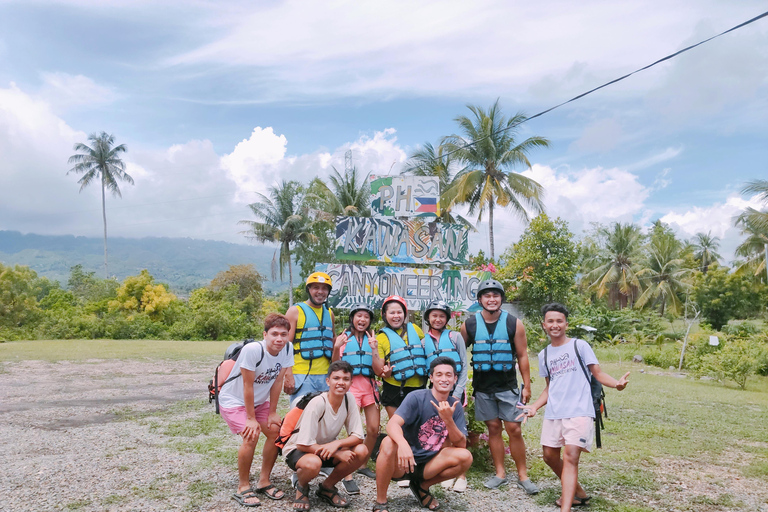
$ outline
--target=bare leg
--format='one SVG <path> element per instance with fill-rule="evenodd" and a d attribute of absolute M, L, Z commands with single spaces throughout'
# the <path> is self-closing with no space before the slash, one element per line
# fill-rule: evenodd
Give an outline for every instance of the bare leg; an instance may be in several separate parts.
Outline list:
<path fill-rule="evenodd" d="M 523 481 L 528 479 L 526 460 L 526 452 L 520 423 L 512 422 L 504 422 L 509 439 L 510 454 L 515 463 L 519 480 Z"/>
<path fill-rule="evenodd" d="M 271 483 L 270 479 L 272 471 L 278 455 L 277 447 L 275 444 L 275 440 L 279 432 L 277 429 L 270 430 L 266 422 L 260 424 L 262 431 L 265 435 L 266 439 L 262 452 L 262 460 L 261 469 L 257 486 L 259 488 L 268 487 Z M 282 497 L 284 493 L 278 489 L 274 489 L 270 492 L 273 497 L 277 498 L 278 496 Z"/>
<path fill-rule="evenodd" d="M 368 451 L 364 444 L 359 444 L 350 449 L 355 453 L 355 458 L 354 458 L 348 462 L 341 462 L 336 465 L 331 473 L 323 482 L 324 487 L 328 489 L 335 486 L 339 481 L 360 467 L 367 457 Z M 336 453 L 350 450 L 349 448 L 345 448 Z"/>
<path fill-rule="evenodd" d="M 377 486 L 376 498 L 377 502 L 382 503 L 387 502 L 387 492 L 390 481 L 394 477 L 401 477 L 405 472 L 397 467 L 397 446 L 388 436 L 382 440 L 378 457 L 376 461 L 376 488 Z"/>
<path fill-rule="evenodd" d="M 561 501 L 561 510 L 570 510 L 574 496 L 585 498 L 587 494 L 578 481 L 578 460 L 582 449 L 576 446 L 566 445 L 565 459 L 569 460 L 569 449 L 574 448 L 578 450 L 575 465 L 572 469 L 576 471 L 571 477 L 566 470 L 565 478 L 570 480 L 567 485 L 570 487 L 570 497 L 566 497 L 566 482 L 564 479 L 564 462 L 561 458 L 561 448 L 543 446 L 543 457 L 545 462 L 561 480 L 562 492 Z M 562 508 L 564 505 L 568 505 L 566 509 Z"/>
<path fill-rule="evenodd" d="M 250 489 L 250 471 L 254 456 L 254 453 L 258 442 L 258 438 L 251 440 L 244 439 L 238 451 L 238 473 L 239 477 L 238 494 Z M 255 503 L 259 501 L 256 497 L 246 499 L 246 503 Z"/>
<path fill-rule="evenodd" d="M 373 451 L 378 435 L 380 428 L 380 410 L 378 405 L 374 403 L 364 408 L 366 427 L 366 436 L 364 444 L 367 449 L 367 454 L 360 465 L 361 468 L 365 466 Z M 345 480 L 350 480 L 353 478 L 351 473 Z"/>
<path fill-rule="evenodd" d="M 501 434 L 502 430 L 502 421 L 498 419 L 485 421 L 488 428 L 488 443 L 493 463 L 495 468 L 496 476 L 500 478 L 506 478 L 506 473 L 504 463 L 505 448 L 503 439 Z"/>
<path fill-rule="evenodd" d="M 391 419 L 395 413 L 397 409 L 396 407 L 392 406 L 385 406 L 385 409 L 387 413 L 388 417 L 388 419 Z"/>

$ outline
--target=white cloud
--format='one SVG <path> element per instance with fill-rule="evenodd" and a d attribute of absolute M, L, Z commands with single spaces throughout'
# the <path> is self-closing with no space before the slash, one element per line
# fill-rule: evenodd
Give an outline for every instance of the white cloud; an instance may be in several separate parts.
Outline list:
<path fill-rule="evenodd" d="M 299 99 L 320 95 L 343 96 L 388 93 L 411 95 L 428 94 L 523 94 L 527 92 L 544 102 L 560 99 L 657 59 L 682 45 L 686 38 L 699 36 L 695 28 L 700 20 L 710 18 L 727 25 L 742 21 L 760 4 L 726 5 L 715 1 L 679 4 L 673 10 L 658 0 L 589 3 L 561 1 L 548 4 L 547 10 L 534 3 L 512 3 L 502 0 L 487 0 L 476 3 L 431 1 L 416 3 L 400 0 L 383 3 L 336 1 L 332 4 L 291 0 L 213 16 L 209 21 L 214 39 L 168 60 L 167 65 L 197 66 L 200 70 L 228 69 L 250 69 L 259 94 L 250 94 L 242 100 Z M 602 94 L 612 95 L 648 89 L 642 80 L 623 86 L 620 92 L 607 89 Z"/>
<path fill-rule="evenodd" d="M 568 222 L 570 230 L 577 236 L 581 235 L 583 230 L 588 229 L 591 222 L 607 223 L 614 222 L 635 222 L 644 212 L 644 204 L 650 193 L 649 189 L 640 184 L 637 176 L 623 169 L 613 169 L 594 168 L 572 171 L 565 169 L 553 169 L 547 166 L 534 164 L 531 169 L 521 173 L 535 180 L 545 188 L 544 202 L 547 214 L 552 218 L 559 217 Z M 495 214 L 494 230 L 497 256 L 507 247 L 518 240 L 526 226 L 511 213 L 496 209 Z M 485 222 L 479 227 L 480 233 L 473 236 L 473 244 L 487 251 L 487 226 Z"/>
<path fill-rule="evenodd" d="M 715 203 L 709 206 L 701 207 L 696 206 L 684 210 L 672 211 L 661 217 L 661 221 L 670 225 L 684 238 L 689 238 L 698 233 L 709 233 L 721 239 L 721 249 L 720 254 L 728 261 L 733 260 L 735 247 L 742 241 L 740 230 L 733 225 L 734 218 L 744 211 L 748 207 L 759 209 L 763 206 L 756 196 L 747 199 L 737 194 L 731 194 L 722 202 Z"/>
<path fill-rule="evenodd" d="M 675 148 L 671 147 L 638 162 L 636 162 L 627 166 L 627 170 L 632 171 L 641 170 L 652 166 L 675 158 L 683 152 L 683 147 L 681 146 Z"/>
<path fill-rule="evenodd" d="M 74 75 L 58 72 L 52 73 L 46 72 L 41 74 L 43 85 L 39 92 L 40 97 L 57 111 L 79 106 L 98 107 L 111 103 L 120 97 L 113 89 L 96 83 L 91 78 L 81 75 Z"/>

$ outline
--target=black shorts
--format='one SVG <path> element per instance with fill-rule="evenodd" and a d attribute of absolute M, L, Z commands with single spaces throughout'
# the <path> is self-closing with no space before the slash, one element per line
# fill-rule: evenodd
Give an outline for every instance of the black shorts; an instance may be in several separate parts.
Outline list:
<path fill-rule="evenodd" d="M 417 463 L 413 472 L 407 472 L 400 477 L 395 478 L 394 476 L 392 479 L 393 481 L 410 480 L 421 482 L 424 480 L 423 476 L 426 464 L 430 461 L 425 461 L 427 462 Z"/>
<path fill-rule="evenodd" d="M 396 386 L 383 381 L 382 391 L 380 395 L 380 402 L 382 406 L 388 407 L 399 407 L 407 394 L 420 389 L 425 389 L 422 387 L 402 387 L 398 385 Z"/>
<path fill-rule="evenodd" d="M 308 454 L 308 452 L 304 452 L 297 448 L 285 456 L 286 463 L 292 471 L 297 471 L 296 465 L 301 457 Z M 322 467 L 334 467 L 339 464 L 332 458 L 329 460 L 323 460 Z"/>

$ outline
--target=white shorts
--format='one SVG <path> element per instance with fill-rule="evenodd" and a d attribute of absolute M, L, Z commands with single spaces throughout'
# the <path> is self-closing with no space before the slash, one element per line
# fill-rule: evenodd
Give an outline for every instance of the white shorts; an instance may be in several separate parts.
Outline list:
<path fill-rule="evenodd" d="M 595 426 L 593 417 L 576 417 L 553 420 L 544 418 L 541 435 L 541 445 L 550 447 L 558 448 L 568 445 L 573 445 L 578 446 L 587 452 L 591 452 Z"/>

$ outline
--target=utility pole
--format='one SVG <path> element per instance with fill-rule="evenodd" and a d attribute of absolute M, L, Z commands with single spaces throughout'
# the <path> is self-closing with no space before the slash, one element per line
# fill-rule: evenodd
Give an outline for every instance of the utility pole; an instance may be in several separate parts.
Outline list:
<path fill-rule="evenodd" d="M 352 155 L 352 151 L 348 149 L 345 153 L 345 173 L 348 174 L 352 172 L 353 170 Z"/>

